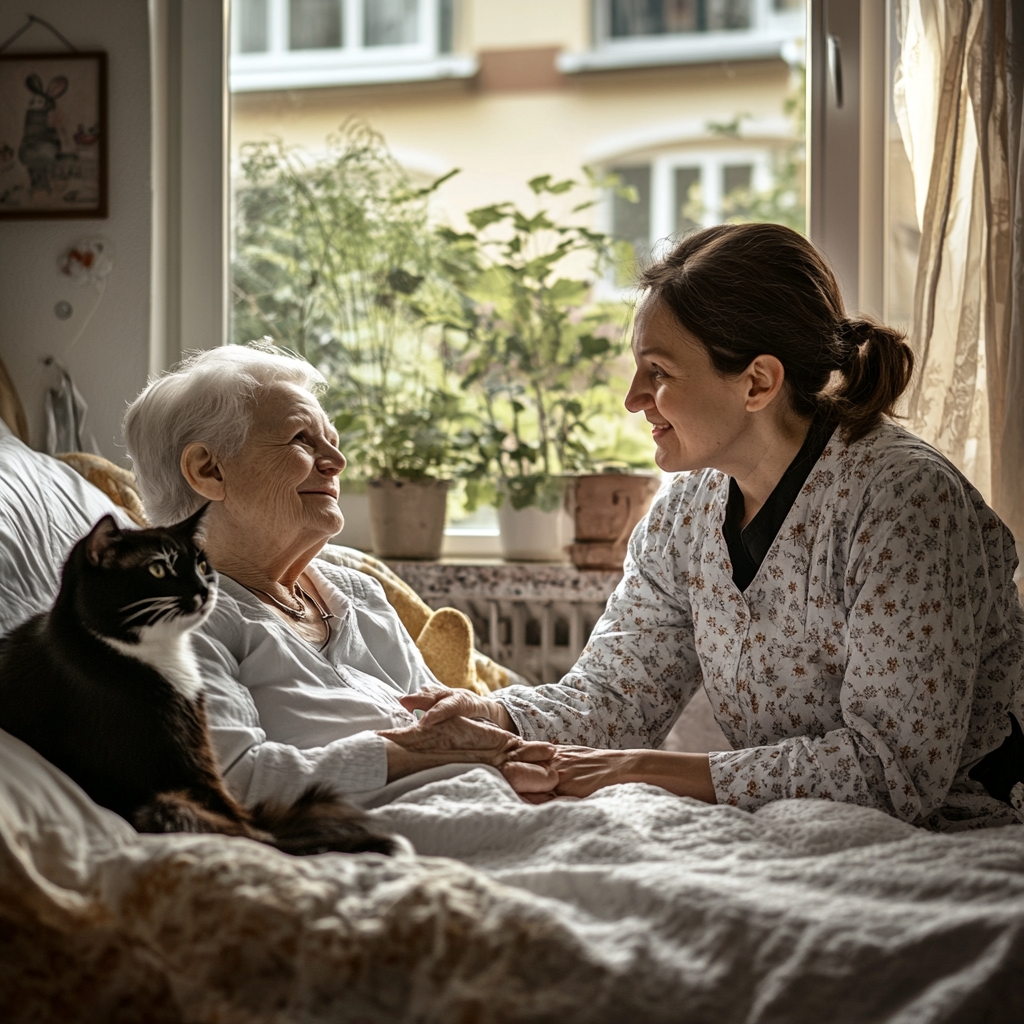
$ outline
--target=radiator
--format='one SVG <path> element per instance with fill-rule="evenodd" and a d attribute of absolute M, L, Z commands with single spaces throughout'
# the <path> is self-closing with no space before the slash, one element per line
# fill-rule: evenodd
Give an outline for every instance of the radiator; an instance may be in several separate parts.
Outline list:
<path fill-rule="evenodd" d="M 555 600 L 526 600 L 491 598 L 471 598 L 453 595 L 436 604 L 458 608 L 470 618 L 474 629 L 476 647 L 496 661 L 523 676 L 534 684 L 557 682 L 573 665 L 582 651 L 597 620 L 604 610 L 604 602 Z"/>
<path fill-rule="evenodd" d="M 621 574 L 610 572 L 577 570 L 573 565 L 505 563 L 473 564 L 450 562 L 424 562 L 396 561 L 388 564 L 433 608 L 454 607 L 466 613 L 474 627 L 476 648 L 535 684 L 556 682 L 574 665 Z"/>

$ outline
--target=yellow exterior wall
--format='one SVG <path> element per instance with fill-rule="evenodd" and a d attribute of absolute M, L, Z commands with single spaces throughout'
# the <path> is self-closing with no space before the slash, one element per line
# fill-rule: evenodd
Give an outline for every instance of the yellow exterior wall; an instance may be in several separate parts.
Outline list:
<path fill-rule="evenodd" d="M 483 92 L 472 79 L 398 85 L 302 89 L 233 94 L 232 141 L 233 153 L 245 142 L 277 137 L 315 152 L 346 118 L 361 117 L 381 133 L 409 170 L 433 177 L 457 166 L 463 172 L 443 187 L 439 200 L 454 226 L 460 226 L 460 213 L 478 206 L 505 200 L 525 201 L 530 195 L 523 182 L 536 175 L 578 176 L 580 166 L 622 138 L 626 145 L 613 160 L 638 161 L 670 149 L 713 146 L 717 148 L 777 143 L 779 139 L 723 139 L 701 129 L 708 121 L 727 122 L 740 113 L 759 118 L 781 118 L 783 99 L 791 86 L 789 69 L 781 60 L 565 75 L 560 89 Z M 675 141 L 629 147 L 628 136 L 672 132 L 672 127 L 688 121 L 698 130 L 698 138 L 675 137 Z M 496 39 L 503 19 L 489 17 L 487 40 Z M 581 5 L 562 0 L 531 6 L 568 8 Z M 474 8 L 495 6 L 478 0 Z"/>
<path fill-rule="evenodd" d="M 485 49 L 556 46 L 569 50 L 581 50 L 589 47 L 591 35 L 590 28 L 591 0 L 469 0 L 462 3 L 457 26 L 456 48 L 470 53 Z"/>

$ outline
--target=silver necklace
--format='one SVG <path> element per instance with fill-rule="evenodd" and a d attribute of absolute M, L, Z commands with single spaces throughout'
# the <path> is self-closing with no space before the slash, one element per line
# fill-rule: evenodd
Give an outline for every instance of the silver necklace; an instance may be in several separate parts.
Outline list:
<path fill-rule="evenodd" d="M 241 583 L 243 587 L 251 592 L 264 596 L 274 605 L 296 622 L 302 622 L 307 620 L 307 612 L 302 599 L 306 599 L 315 607 L 327 629 L 327 636 L 323 644 L 317 650 L 322 651 L 331 640 L 331 627 L 330 620 L 336 616 L 328 611 L 311 595 L 304 590 L 296 580 L 291 592 L 301 604 L 299 609 L 292 608 L 280 601 L 271 594 L 258 588 Z"/>
<path fill-rule="evenodd" d="M 244 584 L 241 584 L 251 592 L 259 594 L 266 598 L 276 607 L 296 621 L 305 621 L 307 617 L 307 612 L 301 596 L 308 597 L 296 581 L 292 589 L 292 594 L 300 604 L 298 609 L 289 607 L 271 594 L 261 589 Z M 323 616 L 323 611 L 316 602 L 309 598 Z"/>

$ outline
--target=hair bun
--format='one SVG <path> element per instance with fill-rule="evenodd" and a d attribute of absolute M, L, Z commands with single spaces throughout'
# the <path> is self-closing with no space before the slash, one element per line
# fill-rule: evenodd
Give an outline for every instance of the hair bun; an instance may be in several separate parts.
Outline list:
<path fill-rule="evenodd" d="M 874 324 L 863 320 L 847 320 L 841 322 L 834 332 L 835 339 L 833 347 L 836 367 L 840 369 L 848 367 L 856 359 L 860 352 L 860 345 L 871 338 L 875 333 L 876 329 Z"/>

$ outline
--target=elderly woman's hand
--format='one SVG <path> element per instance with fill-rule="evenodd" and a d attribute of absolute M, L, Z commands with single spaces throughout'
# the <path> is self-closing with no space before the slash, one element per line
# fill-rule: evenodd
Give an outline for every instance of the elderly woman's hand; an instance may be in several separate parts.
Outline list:
<path fill-rule="evenodd" d="M 523 741 L 506 731 L 487 723 L 457 716 L 440 722 L 428 724 L 424 721 L 406 728 L 382 731 L 378 733 L 387 741 L 388 767 L 388 781 L 438 765 L 452 763 L 469 763 L 486 764 L 501 768 L 508 762 L 517 762 L 511 774 L 510 783 L 517 789 L 513 779 L 527 788 L 545 785 L 549 791 L 556 777 L 545 766 L 556 750 L 552 744 Z"/>
<path fill-rule="evenodd" d="M 400 703 L 409 711 L 421 710 L 426 712 L 420 722 L 421 726 L 434 726 L 458 716 L 471 719 L 484 719 L 509 732 L 515 732 L 513 720 L 502 704 L 490 698 L 478 695 L 466 689 L 454 689 L 441 685 L 430 684 L 416 692 L 400 698 Z"/>
<path fill-rule="evenodd" d="M 428 685 L 416 693 L 400 698 L 401 704 L 409 711 L 422 710 L 427 711 L 417 726 L 421 729 L 435 729 L 453 721 L 485 719 L 496 724 L 514 743 L 506 747 L 507 759 L 498 766 L 506 780 L 523 800 L 532 803 L 542 803 L 554 798 L 558 776 L 549 763 L 557 748 L 551 744 L 540 742 L 525 742 L 510 736 L 514 724 L 506 709 L 499 702 L 464 689 L 453 689 L 440 685 Z"/>

